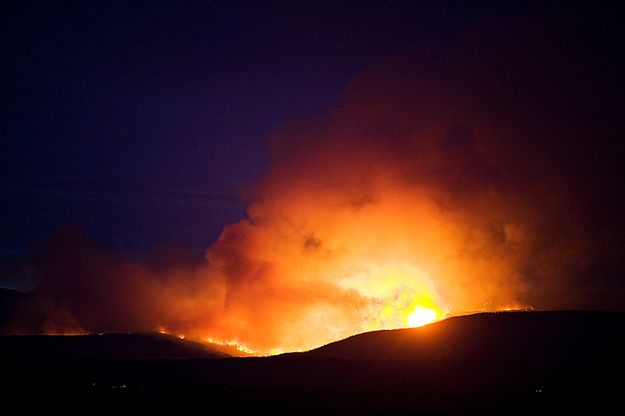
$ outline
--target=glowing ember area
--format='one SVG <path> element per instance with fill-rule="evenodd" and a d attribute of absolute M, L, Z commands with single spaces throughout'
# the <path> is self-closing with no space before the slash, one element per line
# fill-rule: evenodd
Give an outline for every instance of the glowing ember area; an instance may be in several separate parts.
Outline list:
<path fill-rule="evenodd" d="M 209 344 L 215 344 L 223 346 L 233 347 L 239 351 L 251 355 L 274 355 L 279 354 L 285 352 L 280 350 L 276 350 L 262 353 L 257 351 L 252 350 L 243 345 L 241 345 L 235 341 L 231 341 L 225 342 L 214 339 L 209 337 L 203 341 Z M 201 339 L 197 341 L 202 341 Z"/>

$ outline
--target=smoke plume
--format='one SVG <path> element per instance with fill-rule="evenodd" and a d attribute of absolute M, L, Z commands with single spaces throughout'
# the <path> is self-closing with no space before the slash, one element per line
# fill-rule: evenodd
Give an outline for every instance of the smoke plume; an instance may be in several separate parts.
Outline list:
<path fill-rule="evenodd" d="M 605 293 L 622 293 L 623 207 L 620 138 L 624 133 L 619 109 L 618 59 L 606 38 L 610 36 L 576 19 L 526 18 L 522 21 L 472 29 L 444 54 L 421 45 L 402 49 L 351 81 L 336 107 L 321 117 L 296 117 L 268 140 L 272 163 L 266 177 L 255 186 L 249 197 L 248 218 L 226 227 L 199 265 L 164 261 L 157 264 L 134 262 L 65 231 L 51 240 L 37 260 L 43 276 L 34 294 L 36 308 L 22 319 L 22 328 L 38 331 L 162 331 L 218 342 L 234 342 L 261 353 L 307 349 L 366 330 L 407 326 L 407 316 L 418 306 L 451 313 L 512 308 L 620 308 Z"/>

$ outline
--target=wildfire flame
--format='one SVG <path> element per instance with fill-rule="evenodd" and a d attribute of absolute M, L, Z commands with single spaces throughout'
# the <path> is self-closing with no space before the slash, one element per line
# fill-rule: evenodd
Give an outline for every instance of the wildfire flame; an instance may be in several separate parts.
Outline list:
<path fill-rule="evenodd" d="M 40 257 L 42 278 L 34 296 L 42 305 L 28 324 L 46 331 L 57 323 L 95 332 L 161 330 L 190 339 L 212 340 L 258 354 L 305 350 L 365 331 L 423 325 L 454 313 L 522 309 L 567 284 L 571 276 L 581 276 L 597 258 L 596 241 L 604 241 L 605 259 L 621 259 L 621 245 L 609 243 L 612 233 L 607 223 L 590 221 L 595 210 L 614 205 L 602 191 L 603 175 L 585 178 L 576 171 L 577 165 L 592 166 L 585 158 L 587 150 L 599 151 L 588 122 L 544 113 L 555 102 L 550 94 L 578 90 L 572 86 L 545 89 L 546 81 L 529 88 L 525 71 L 535 68 L 543 81 L 544 64 L 515 65 L 517 61 L 498 59 L 511 50 L 508 41 L 488 47 L 492 37 L 467 43 L 465 47 L 485 48 L 450 59 L 450 68 L 428 72 L 433 62 L 396 58 L 355 79 L 347 88 L 337 107 L 322 120 L 293 120 L 269 139 L 271 168 L 251 190 L 246 218 L 224 228 L 217 242 L 207 249 L 203 264 L 145 264 L 107 253 L 87 241 L 63 236 L 53 239 Z M 522 41 L 520 49 L 545 43 Z M 604 168 L 602 152 L 594 160 Z M 560 54 L 537 54 L 558 58 Z"/>
<path fill-rule="evenodd" d="M 408 326 L 413 327 L 419 327 L 433 322 L 438 319 L 439 314 L 436 310 L 424 307 L 420 305 L 416 305 L 413 311 L 409 314 L 407 318 L 407 322 Z"/>

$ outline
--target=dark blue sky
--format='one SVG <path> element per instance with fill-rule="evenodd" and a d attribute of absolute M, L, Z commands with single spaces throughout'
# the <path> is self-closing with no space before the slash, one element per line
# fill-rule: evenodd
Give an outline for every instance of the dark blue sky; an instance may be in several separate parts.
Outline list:
<path fill-rule="evenodd" d="M 215 240 L 223 226 L 246 216 L 239 191 L 260 178 L 268 165 L 267 138 L 290 117 L 305 114 L 322 114 L 332 107 L 349 81 L 379 59 L 404 46 L 426 45 L 444 56 L 447 46 L 469 27 L 521 11 L 524 7 L 511 4 L 496 6 L 433 2 L 232 2 L 86 2 L 41 4 L 21 1 L 2 6 L 4 84 L 2 119 L 0 249 L 1 256 L 22 255 L 64 223 L 75 226 L 102 245 L 133 253 L 164 245 L 181 245 L 199 254 Z"/>

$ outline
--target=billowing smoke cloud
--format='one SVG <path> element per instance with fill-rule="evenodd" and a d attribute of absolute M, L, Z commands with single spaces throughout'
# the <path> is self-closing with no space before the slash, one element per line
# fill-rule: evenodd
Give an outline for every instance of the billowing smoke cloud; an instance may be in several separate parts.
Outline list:
<path fill-rule="evenodd" d="M 337 106 L 326 117 L 294 119 L 269 139 L 272 165 L 266 177 L 252 191 L 247 219 L 225 228 L 201 265 L 181 265 L 173 261 L 143 265 L 100 250 L 91 243 L 65 233 L 53 240 L 40 259 L 43 277 L 35 293 L 38 309 L 26 320 L 39 331 L 163 331 L 222 342 L 234 341 L 257 351 L 306 349 L 366 330 L 406 326 L 409 314 L 418 306 L 451 313 L 522 307 L 547 308 L 622 308 L 618 300 L 623 292 L 623 171 L 618 140 L 624 135 L 619 99 L 621 66 L 608 41 L 611 33 L 599 33 L 579 19 L 560 19 L 543 18 L 472 30 L 443 55 L 420 45 L 387 58 L 351 82 Z"/>

